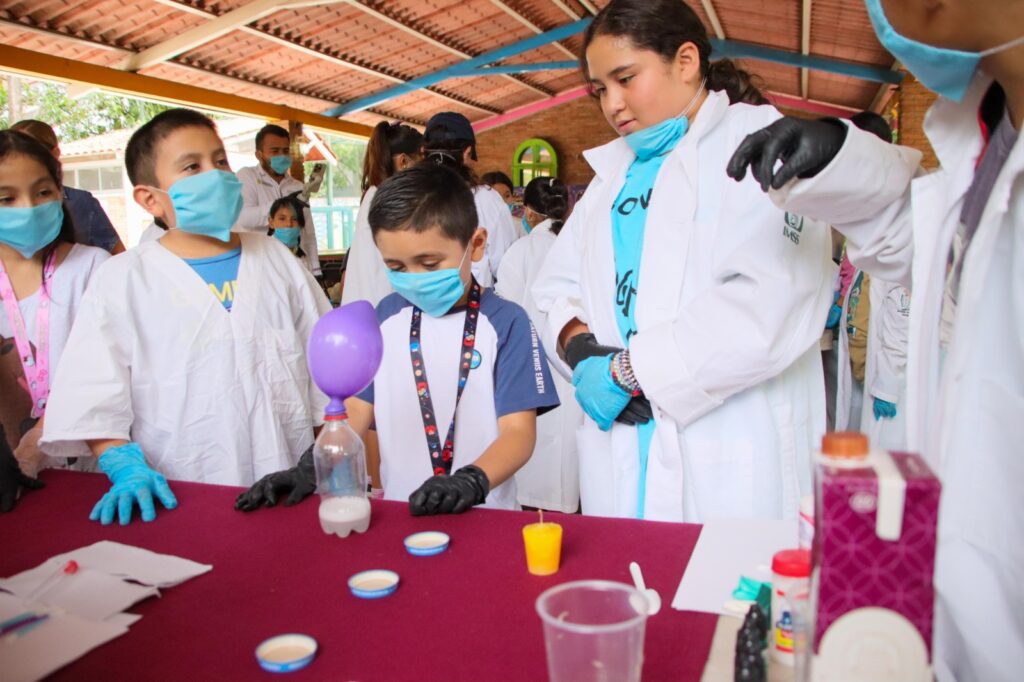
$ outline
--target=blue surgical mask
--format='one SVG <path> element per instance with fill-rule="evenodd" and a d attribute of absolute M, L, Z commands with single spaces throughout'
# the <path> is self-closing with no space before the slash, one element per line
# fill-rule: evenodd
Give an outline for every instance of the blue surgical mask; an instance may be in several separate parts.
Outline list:
<path fill-rule="evenodd" d="M 26 259 L 30 258 L 56 239 L 63 223 L 64 215 L 62 201 L 51 201 L 31 207 L 0 207 L 0 241 L 19 252 Z"/>
<path fill-rule="evenodd" d="M 982 58 L 1008 49 L 1024 42 L 1024 36 L 981 52 L 969 52 L 932 46 L 908 38 L 896 32 L 884 14 L 880 0 L 865 0 L 869 16 L 881 44 L 926 87 L 940 95 L 957 102 L 962 101 Z"/>
<path fill-rule="evenodd" d="M 231 229 L 237 220 L 242 208 L 241 184 L 234 173 L 221 170 L 212 170 L 183 178 L 173 183 L 167 192 L 174 208 L 176 229 L 195 234 L 213 237 L 225 242 L 229 242 Z"/>
<path fill-rule="evenodd" d="M 528 234 L 532 231 L 532 227 L 529 223 L 524 215 L 521 219 L 522 225 L 526 233 Z"/>
<path fill-rule="evenodd" d="M 292 165 L 292 158 L 288 155 L 276 155 L 271 157 L 270 156 L 269 164 L 274 172 L 280 175 L 286 174 Z"/>
<path fill-rule="evenodd" d="M 449 312 L 465 292 L 465 284 L 461 278 L 460 270 L 471 247 L 469 246 L 458 267 L 419 273 L 398 272 L 389 270 L 387 276 L 391 285 L 396 292 L 431 317 L 440 317 Z"/>
<path fill-rule="evenodd" d="M 273 236 L 290 248 L 293 249 L 298 246 L 300 237 L 300 228 L 297 227 L 293 228 L 275 228 Z"/>
<path fill-rule="evenodd" d="M 704 81 L 702 81 L 693 97 L 679 116 L 667 119 L 659 123 L 626 135 L 625 140 L 641 162 L 667 153 L 673 149 L 687 132 L 689 125 L 688 114 L 704 90 Z"/>

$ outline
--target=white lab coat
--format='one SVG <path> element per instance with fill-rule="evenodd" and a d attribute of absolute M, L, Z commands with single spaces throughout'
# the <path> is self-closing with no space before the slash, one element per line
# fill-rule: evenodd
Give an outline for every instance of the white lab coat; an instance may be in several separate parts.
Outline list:
<path fill-rule="evenodd" d="M 125 439 L 139 443 L 150 466 L 172 479 L 228 485 L 250 485 L 261 476 L 292 466 L 313 440 L 313 427 L 321 423 L 327 400 L 314 385 L 307 371 L 305 348 L 312 326 L 331 307 L 312 277 L 284 245 L 269 236 L 242 233 L 242 253 L 233 308 L 228 312 L 202 279 L 185 262 L 156 241 L 147 242 L 109 260 L 94 274 L 56 372 L 41 441 L 42 450 L 53 456 L 89 456 L 86 439 Z"/>
<path fill-rule="evenodd" d="M 728 104 L 726 94 L 711 91 L 681 143 L 667 157 L 657 179 L 645 229 L 636 312 L 637 333 L 628 343 L 637 379 L 655 409 L 656 429 L 650 450 L 646 486 L 646 519 L 698 522 L 720 517 L 797 518 L 800 495 L 810 493 L 811 455 L 825 426 L 824 382 L 818 343 L 832 297 L 829 237 L 824 229 L 810 229 L 791 217 L 802 232 L 786 226 L 787 216 L 768 202 L 751 178 L 737 185 L 724 174 L 727 160 L 745 136 L 780 117 L 775 108 Z M 634 156 L 624 139 L 584 153 L 597 174 L 555 243 L 533 289 L 539 310 L 547 315 L 546 339 L 552 364 L 568 379 L 569 369 L 552 350 L 559 333 L 574 317 L 586 322 L 601 344 L 623 347 L 614 312 L 615 283 L 610 211 Z M 639 474 L 637 431 L 617 423 L 606 434 L 588 417 L 578 432 L 583 513 L 610 516 L 633 516 L 637 505 Z"/>
<path fill-rule="evenodd" d="M 940 372 L 940 321 L 948 255 L 983 142 L 977 122 L 978 107 L 992 80 L 980 72 L 960 105 L 940 97 L 925 118 L 925 130 L 942 166 L 936 173 L 918 174 L 920 152 L 887 144 L 852 127 L 838 156 L 815 178 L 794 182 L 773 195 L 782 206 L 829 221 L 847 236 L 850 261 L 877 276 L 912 288 L 908 349 L 906 410 L 909 450 L 921 452 L 943 481 L 935 585 L 937 593 L 933 663 L 939 680 L 1017 680 L 1024 669 L 1024 504 L 1024 460 L 1019 452 L 1024 441 L 1024 241 L 1024 193 L 1020 191 L 1024 166 L 1024 144 L 1018 139 L 997 180 L 965 258 L 951 345 Z"/>
<path fill-rule="evenodd" d="M 573 513 L 579 508 L 579 465 L 576 440 L 576 432 L 583 422 L 583 413 L 575 399 L 572 384 L 555 372 L 553 378 L 560 403 L 559 407 L 538 417 L 536 429 L 536 444 L 531 458 L 516 474 L 517 499 L 520 505 Z M 551 220 L 545 220 L 536 226 L 531 233 L 512 244 L 502 259 L 495 290 L 501 296 L 522 306 L 537 329 L 541 327 L 543 319 L 530 292 L 539 271 L 557 237 L 551 230 Z"/>
<path fill-rule="evenodd" d="M 279 184 L 260 165 L 241 168 L 237 172 L 237 176 L 242 185 L 243 208 L 232 230 L 255 232 L 266 234 L 269 226 L 269 211 L 274 201 L 295 192 L 303 191 L 303 183 L 286 174 Z M 304 211 L 305 226 L 300 233 L 300 246 L 305 255 L 305 263 L 310 272 L 318 276 L 321 272 L 313 216 L 307 207 Z"/>
<path fill-rule="evenodd" d="M 513 242 L 525 235 L 524 229 L 513 221 L 510 211 L 499 193 L 487 185 L 480 185 L 473 189 L 475 205 L 478 215 L 478 224 L 486 229 L 488 234 L 484 259 L 473 263 L 472 270 L 477 281 L 484 287 L 491 287 L 496 279 L 502 258 Z"/>
<path fill-rule="evenodd" d="M 387 269 L 374 241 L 368 219 L 369 208 L 378 188 L 369 186 L 360 204 L 352 239 L 346 258 L 345 276 L 341 302 L 343 305 L 358 300 L 366 300 L 375 306 L 393 290 L 387 277 Z"/>

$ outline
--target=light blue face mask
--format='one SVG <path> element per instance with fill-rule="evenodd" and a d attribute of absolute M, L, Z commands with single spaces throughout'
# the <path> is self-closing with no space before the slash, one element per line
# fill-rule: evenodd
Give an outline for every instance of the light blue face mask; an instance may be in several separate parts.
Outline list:
<path fill-rule="evenodd" d="M 183 178 L 173 183 L 166 193 L 170 197 L 175 213 L 175 225 L 176 229 L 195 234 L 213 237 L 227 243 L 230 238 L 230 232 L 242 209 L 241 183 L 233 173 L 221 170 L 212 170 Z"/>
<path fill-rule="evenodd" d="M 19 252 L 26 259 L 30 258 L 56 239 L 60 231 L 64 216 L 62 201 L 52 201 L 30 207 L 0 207 L 0 241 Z"/>
<path fill-rule="evenodd" d="M 527 220 L 525 214 L 521 219 L 522 225 L 524 229 L 527 234 L 531 233 L 533 228 Z"/>
<path fill-rule="evenodd" d="M 297 247 L 299 243 L 301 228 L 296 227 L 292 228 L 275 228 L 273 236 L 290 248 L 293 249 Z"/>
<path fill-rule="evenodd" d="M 270 158 L 269 164 L 274 172 L 280 175 L 286 174 L 292 165 L 292 158 L 288 155 L 275 155 Z"/>
<path fill-rule="evenodd" d="M 671 151 L 687 132 L 689 125 L 688 114 L 704 90 L 704 83 L 703 79 L 695 94 L 679 116 L 667 119 L 659 123 L 626 135 L 624 139 L 640 160 L 645 161 Z"/>
<path fill-rule="evenodd" d="M 440 317 L 448 313 L 465 292 L 465 283 L 461 280 L 460 270 L 471 247 L 471 244 L 467 249 L 458 267 L 419 273 L 388 271 L 387 276 L 391 285 L 396 292 L 431 317 Z"/>
<path fill-rule="evenodd" d="M 1023 43 L 1024 36 L 981 52 L 969 52 L 932 46 L 908 38 L 896 32 L 884 14 L 880 0 L 865 0 L 869 16 L 881 44 L 926 87 L 940 95 L 957 102 L 962 100 L 976 72 L 981 59 Z"/>

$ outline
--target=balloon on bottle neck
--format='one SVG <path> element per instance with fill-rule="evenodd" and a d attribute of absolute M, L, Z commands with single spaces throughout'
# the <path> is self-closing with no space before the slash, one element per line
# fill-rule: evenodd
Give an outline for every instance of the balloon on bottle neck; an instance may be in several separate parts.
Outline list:
<path fill-rule="evenodd" d="M 383 340 L 374 308 L 368 301 L 360 300 L 330 311 L 323 316 L 314 327 L 307 345 L 307 361 L 311 376 L 319 388 L 330 399 L 324 414 L 338 418 L 344 418 L 345 410 L 344 401 L 362 391 L 372 382 L 381 362 L 383 351 Z"/>

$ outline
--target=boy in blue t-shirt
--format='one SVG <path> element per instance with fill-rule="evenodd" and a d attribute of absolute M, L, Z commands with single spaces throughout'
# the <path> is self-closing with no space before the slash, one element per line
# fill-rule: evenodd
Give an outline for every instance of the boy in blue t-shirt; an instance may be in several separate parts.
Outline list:
<path fill-rule="evenodd" d="M 450 170 L 426 164 L 401 172 L 381 184 L 369 210 L 369 222 L 395 292 L 376 307 L 384 340 L 383 360 L 373 383 L 363 393 L 345 402 L 351 425 L 361 436 L 375 423 L 380 445 L 382 482 L 386 499 L 409 499 L 411 514 L 460 513 L 478 504 L 507 509 L 517 509 L 514 473 L 528 461 L 535 444 L 537 415 L 558 406 L 558 398 L 538 336 L 524 309 L 477 285 L 470 266 L 483 257 L 487 234 L 479 225 L 471 189 Z M 245 494 L 245 508 L 256 508 L 285 491 L 311 490 L 312 467 L 300 467 L 268 477 Z"/>
<path fill-rule="evenodd" d="M 150 241 L 109 260 L 93 274 L 52 382 L 41 446 L 51 456 L 94 456 L 113 484 L 89 516 L 107 525 L 116 516 L 127 525 L 137 505 L 145 522 L 155 519 L 154 497 L 169 509 L 177 504 L 167 480 L 181 480 L 229 485 L 250 485 L 261 477 L 291 465 L 312 443 L 327 401 L 313 383 L 306 367 L 305 346 L 314 324 L 330 305 L 309 272 L 275 238 L 231 232 L 241 208 L 241 186 L 231 169 L 214 121 L 195 111 L 174 108 L 159 114 L 133 134 L 124 158 L 135 199 L 166 232 L 158 241 Z"/>

